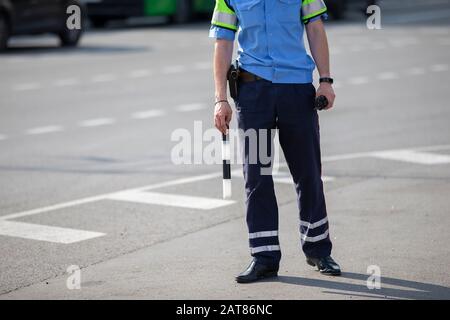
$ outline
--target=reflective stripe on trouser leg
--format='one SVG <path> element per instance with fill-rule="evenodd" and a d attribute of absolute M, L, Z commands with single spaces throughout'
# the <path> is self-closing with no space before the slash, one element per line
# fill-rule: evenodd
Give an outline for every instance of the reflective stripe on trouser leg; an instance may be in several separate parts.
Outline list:
<path fill-rule="evenodd" d="M 297 85 L 280 87 L 278 96 L 279 102 L 278 122 L 280 143 L 294 180 L 298 197 L 298 203 L 300 219 L 300 235 L 303 252 L 308 256 L 313 257 L 323 257 L 331 254 L 332 245 L 329 236 L 329 228 L 323 186 L 321 178 L 321 163 L 318 115 L 314 108 L 315 90 L 312 84 Z"/>
<path fill-rule="evenodd" d="M 236 103 L 238 126 L 241 131 L 240 142 L 243 155 L 243 168 L 245 181 L 246 203 L 246 217 L 249 233 L 249 242 L 251 254 L 257 262 L 278 267 L 281 256 L 278 237 L 278 209 L 274 189 L 272 175 L 261 174 L 261 168 L 265 174 L 272 163 L 264 165 L 258 155 L 251 154 L 255 150 L 254 146 L 250 146 L 250 140 L 257 145 L 257 151 L 264 144 L 263 150 L 271 150 L 272 137 L 269 133 L 262 137 L 257 134 L 252 136 L 257 138 L 252 140 L 245 134 L 254 130 L 255 134 L 260 129 L 270 130 L 276 127 L 275 101 L 274 96 L 274 85 L 269 82 L 262 81 L 251 83 L 241 83 L 239 97 Z"/>

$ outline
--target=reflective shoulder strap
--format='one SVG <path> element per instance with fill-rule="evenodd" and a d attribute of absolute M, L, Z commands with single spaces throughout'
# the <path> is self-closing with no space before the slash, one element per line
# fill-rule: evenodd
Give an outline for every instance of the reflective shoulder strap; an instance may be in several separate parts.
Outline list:
<path fill-rule="evenodd" d="M 232 8 L 226 3 L 226 0 L 216 0 L 216 3 L 211 23 L 216 26 L 221 27 L 235 31 L 237 31 L 237 18 L 236 14 Z"/>
<path fill-rule="evenodd" d="M 302 3 L 302 22 L 306 22 L 311 19 L 324 13 L 327 12 L 327 8 L 323 0 L 303 0 Z"/>

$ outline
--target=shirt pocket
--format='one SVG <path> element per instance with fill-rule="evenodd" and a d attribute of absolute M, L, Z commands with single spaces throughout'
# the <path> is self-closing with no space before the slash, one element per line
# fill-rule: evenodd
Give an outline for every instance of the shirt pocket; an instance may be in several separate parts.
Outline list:
<path fill-rule="evenodd" d="M 281 21 L 282 22 L 292 22 L 299 23 L 301 19 L 301 1 L 303 0 L 276 0 L 280 6 L 280 10 L 277 10 L 277 20 Z"/>
<path fill-rule="evenodd" d="M 234 4 L 237 9 L 237 15 L 241 28 L 245 28 L 261 24 L 263 20 L 263 6 L 264 4 L 262 0 L 237 0 Z"/>

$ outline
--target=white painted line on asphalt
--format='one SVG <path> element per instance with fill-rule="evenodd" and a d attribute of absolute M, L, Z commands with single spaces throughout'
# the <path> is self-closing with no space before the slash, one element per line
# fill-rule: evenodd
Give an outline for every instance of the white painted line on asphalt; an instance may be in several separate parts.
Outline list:
<path fill-rule="evenodd" d="M 354 85 L 358 85 L 367 84 L 369 82 L 369 78 L 365 76 L 360 76 L 358 77 L 354 77 L 350 79 L 349 80 L 349 84 Z"/>
<path fill-rule="evenodd" d="M 13 90 L 18 91 L 22 91 L 35 90 L 41 88 L 41 86 L 39 83 L 35 82 L 31 83 L 25 83 L 17 85 L 13 87 Z"/>
<path fill-rule="evenodd" d="M 141 78 L 149 76 L 152 74 L 151 70 L 145 69 L 137 69 L 139 70 L 134 70 L 129 73 L 128 76 L 131 78 Z"/>
<path fill-rule="evenodd" d="M 163 182 L 130 189 L 126 189 L 121 191 L 110 193 L 103 194 L 95 196 L 83 198 L 75 200 L 52 205 L 25 211 L 10 214 L 6 215 L 0 216 L 0 221 L 5 220 L 15 219 L 19 218 L 63 209 L 76 206 L 95 202 L 107 199 L 110 196 L 119 192 L 136 192 L 145 191 L 191 183 L 208 180 L 221 177 L 223 172 L 215 172 L 207 174 L 172 180 Z M 243 170 L 235 170 L 232 172 L 239 172 Z"/>
<path fill-rule="evenodd" d="M 350 46 L 349 50 L 352 52 L 360 52 L 364 50 L 365 48 L 363 46 L 359 45 L 353 45 L 351 46 Z"/>
<path fill-rule="evenodd" d="M 191 196 L 150 192 L 121 192 L 109 196 L 107 199 L 130 202 L 154 205 L 159 205 L 194 209 L 207 210 L 214 209 L 236 203 L 232 200 L 226 200 L 211 198 Z"/>
<path fill-rule="evenodd" d="M 438 43 L 441 45 L 450 45 L 450 38 L 440 38 L 439 40 L 438 38 Z"/>
<path fill-rule="evenodd" d="M 399 77 L 398 73 L 394 72 L 384 72 L 377 75 L 377 77 L 378 80 L 389 80 L 398 79 Z"/>
<path fill-rule="evenodd" d="M 372 51 L 373 50 L 383 50 L 387 48 L 387 47 L 384 43 L 378 42 L 374 43 L 372 43 L 370 47 Z"/>
<path fill-rule="evenodd" d="M 55 243 L 68 244 L 82 241 L 103 236 L 106 234 L 102 233 L 73 229 L 50 226 L 19 222 L 9 221 L 0 221 L 0 236 L 4 236 L 17 237 L 26 239 L 43 241 Z"/>
<path fill-rule="evenodd" d="M 94 127 L 108 125 L 114 124 L 116 121 L 115 119 L 111 118 L 95 118 L 97 119 L 92 119 L 81 121 L 79 124 L 79 126 L 84 127 Z"/>
<path fill-rule="evenodd" d="M 436 64 L 432 66 L 431 66 L 430 70 L 433 72 L 444 72 L 449 70 L 449 65 L 445 64 Z"/>
<path fill-rule="evenodd" d="M 50 133 L 59 132 L 64 130 L 65 129 L 61 126 L 57 125 L 49 125 L 51 126 L 47 126 L 32 128 L 26 131 L 26 134 L 31 135 L 36 135 Z"/>
<path fill-rule="evenodd" d="M 208 70 L 213 68 L 213 66 L 211 62 L 198 62 L 194 64 L 194 68 L 196 69 L 203 70 Z"/>
<path fill-rule="evenodd" d="M 191 46 L 192 45 L 191 42 L 187 41 L 181 41 L 183 42 L 178 42 L 177 45 L 177 47 L 182 48 L 186 48 Z"/>
<path fill-rule="evenodd" d="M 80 80 L 76 78 L 68 78 L 66 79 L 61 79 L 54 82 L 54 86 L 61 87 L 72 86 L 80 84 Z"/>
<path fill-rule="evenodd" d="M 446 155 L 431 153 L 422 152 L 411 150 L 399 150 L 395 151 L 387 151 L 372 153 L 372 156 L 383 159 L 394 160 L 399 161 L 419 164 L 426 165 L 432 165 L 450 163 L 450 156 Z"/>
<path fill-rule="evenodd" d="M 112 74 L 100 74 L 92 77 L 91 81 L 95 83 L 101 83 L 114 81 L 118 79 L 118 78 L 116 75 Z"/>
<path fill-rule="evenodd" d="M 141 111 L 133 113 L 131 116 L 134 119 L 146 119 L 156 117 L 164 116 L 167 113 L 163 110 L 159 109 L 150 109 L 152 110 Z"/>
<path fill-rule="evenodd" d="M 172 180 L 130 189 L 84 198 L 43 207 L 10 214 L 6 215 L 0 216 L 0 221 L 14 219 L 62 209 L 104 200 L 112 195 L 123 192 L 140 192 L 153 190 L 168 187 L 187 184 L 197 182 L 218 178 L 222 177 L 222 172 L 215 172 L 211 173 Z M 374 152 L 367 152 L 353 153 L 331 156 L 326 156 L 322 157 L 322 162 L 327 162 L 356 159 L 373 156 L 374 153 L 383 152 L 385 151 L 376 151 Z M 437 145 L 433 146 L 429 146 L 408 149 L 415 151 L 437 151 L 450 150 L 450 145 Z M 242 174 L 242 169 L 241 168 L 232 171 L 232 176 Z M 286 163 L 280 163 L 280 167 L 286 167 Z"/>
<path fill-rule="evenodd" d="M 395 47 L 400 48 L 411 45 L 416 45 L 419 43 L 418 39 L 411 37 L 397 37 L 388 40 L 391 46 Z"/>
<path fill-rule="evenodd" d="M 171 74 L 180 73 L 186 71 L 186 67 L 182 65 L 177 65 L 173 66 L 168 66 L 162 69 L 162 73 L 165 74 Z"/>
<path fill-rule="evenodd" d="M 441 28 L 435 27 L 431 28 L 427 27 L 423 27 L 418 29 L 418 32 L 424 35 L 429 37 L 431 35 L 445 35 L 450 33 L 450 31 L 447 26 L 443 27 L 439 27 Z M 443 0 L 446 2 L 448 2 L 448 0 Z"/>
<path fill-rule="evenodd" d="M 175 107 L 175 110 L 181 112 L 188 112 L 202 110 L 207 108 L 206 104 L 200 103 L 194 103 L 190 104 L 186 104 Z"/>
<path fill-rule="evenodd" d="M 330 49 L 329 49 L 331 54 L 334 55 L 338 55 L 342 53 L 342 49 L 338 47 L 330 47 Z"/>
<path fill-rule="evenodd" d="M 424 68 L 420 67 L 413 67 L 411 68 L 406 71 L 408 73 L 406 74 L 413 75 L 422 75 L 426 73 L 426 70 Z"/>

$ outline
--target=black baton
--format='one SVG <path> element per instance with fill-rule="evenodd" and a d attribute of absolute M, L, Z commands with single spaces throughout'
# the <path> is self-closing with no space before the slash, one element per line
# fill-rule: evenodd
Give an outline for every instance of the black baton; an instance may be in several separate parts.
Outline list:
<path fill-rule="evenodd" d="M 230 148 L 228 136 L 227 134 L 222 134 L 222 150 L 223 172 L 223 199 L 227 199 L 231 198 L 232 193 L 231 188 L 231 176 L 230 153 Z"/>

